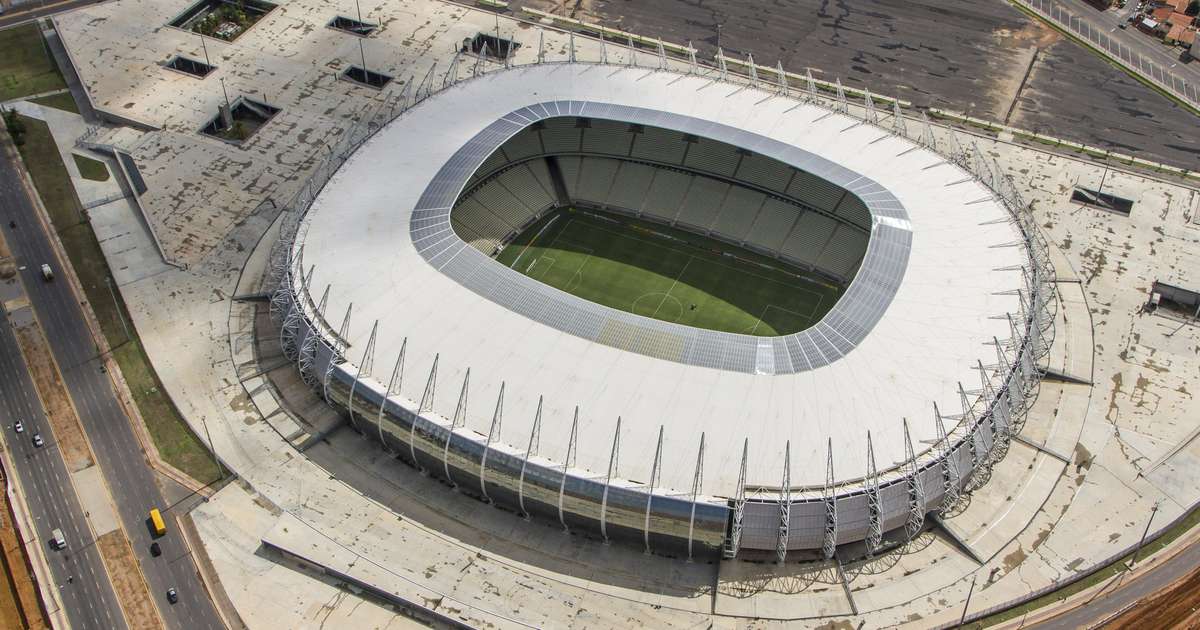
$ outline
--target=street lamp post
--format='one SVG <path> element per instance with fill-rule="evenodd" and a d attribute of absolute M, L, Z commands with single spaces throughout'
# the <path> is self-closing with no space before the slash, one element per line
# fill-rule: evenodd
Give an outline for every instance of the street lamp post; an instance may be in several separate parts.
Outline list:
<path fill-rule="evenodd" d="M 128 328 L 123 316 L 121 304 L 116 297 L 112 285 L 111 279 L 109 276 L 105 276 L 105 283 L 111 297 L 125 336 L 125 341 L 129 341 L 131 338 Z"/>
<path fill-rule="evenodd" d="M 972 594 L 976 584 L 977 575 L 973 576 L 971 585 L 966 598 L 961 616 L 957 628 L 961 628 L 964 624 Z"/>
<path fill-rule="evenodd" d="M 1160 501 L 1155 501 L 1151 509 L 1151 511 L 1142 535 L 1127 567 L 1128 569 L 1132 569 L 1137 560 L 1138 556 L 1146 538 L 1154 517 L 1160 505 Z"/>

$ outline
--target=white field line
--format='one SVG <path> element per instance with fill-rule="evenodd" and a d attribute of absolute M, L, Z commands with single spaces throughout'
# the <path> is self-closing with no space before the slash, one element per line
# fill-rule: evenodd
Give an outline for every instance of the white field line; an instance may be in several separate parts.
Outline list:
<path fill-rule="evenodd" d="M 656 318 L 657 314 L 663 305 L 670 296 L 670 294 L 677 285 L 681 276 L 686 272 L 686 270 L 694 258 L 694 256 L 689 255 L 689 258 L 681 270 L 677 275 L 668 290 L 664 295 L 658 306 L 652 314 L 650 318 Z"/>
<path fill-rule="evenodd" d="M 524 248 L 510 266 L 510 268 L 515 269 L 517 264 L 523 256 L 534 244 L 541 235 L 553 224 L 558 220 L 559 216 L 556 215 L 536 234 Z M 569 226 L 569 220 L 567 225 Z"/>

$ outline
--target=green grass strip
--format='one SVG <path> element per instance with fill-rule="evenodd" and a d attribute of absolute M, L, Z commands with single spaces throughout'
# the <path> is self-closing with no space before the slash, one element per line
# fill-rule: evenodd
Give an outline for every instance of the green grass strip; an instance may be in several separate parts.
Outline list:
<path fill-rule="evenodd" d="M 29 101 L 37 104 L 77 114 L 79 113 L 75 100 L 70 92 L 63 92 L 32 99 Z"/>
<path fill-rule="evenodd" d="M 50 56 L 37 22 L 33 22 L 10 28 L 0 30 L 0 102 L 65 88 L 66 84 L 56 65 Z"/>
<path fill-rule="evenodd" d="M 107 166 L 103 162 L 88 157 L 72 154 L 72 156 L 82 177 L 89 180 L 101 182 L 109 180 L 110 176 Z"/>

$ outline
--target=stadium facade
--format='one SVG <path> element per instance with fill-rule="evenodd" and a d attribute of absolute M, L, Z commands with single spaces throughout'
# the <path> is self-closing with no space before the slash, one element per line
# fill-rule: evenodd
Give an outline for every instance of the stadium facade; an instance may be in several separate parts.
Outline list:
<path fill-rule="evenodd" d="M 280 240 L 272 252 L 273 298 L 283 348 L 310 386 L 392 454 L 468 493 L 521 514 L 658 553 L 707 558 L 757 553 L 831 556 L 840 545 L 863 544 L 869 553 L 918 534 L 929 512 L 949 512 L 1002 454 L 1034 398 L 1053 336 L 1054 304 L 1048 250 L 1012 183 L 975 147 L 938 146 L 932 127 L 877 110 L 870 96 L 852 112 L 841 90 L 821 95 L 811 80 L 801 89 L 707 70 L 623 67 L 577 61 L 572 49 L 569 61 L 495 70 L 432 88 L 432 73 L 339 147 L 281 219 Z M 601 208 L 670 224 L 789 261 L 848 286 L 840 301 L 816 325 L 795 334 L 764 338 L 690 328 L 603 307 L 540 284 L 497 263 L 490 255 L 545 212 L 566 205 Z M 471 409 L 471 394 L 487 390 L 486 412 Z"/>

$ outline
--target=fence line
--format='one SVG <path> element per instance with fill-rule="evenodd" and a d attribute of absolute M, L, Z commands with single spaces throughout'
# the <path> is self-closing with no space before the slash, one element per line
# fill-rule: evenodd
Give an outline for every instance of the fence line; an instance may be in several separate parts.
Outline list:
<path fill-rule="evenodd" d="M 1195 86 L 1135 52 L 1128 47 L 1050 0 L 1011 0 L 1064 30 L 1122 67 L 1169 93 L 1194 109 L 1200 109 L 1200 93 Z"/>

